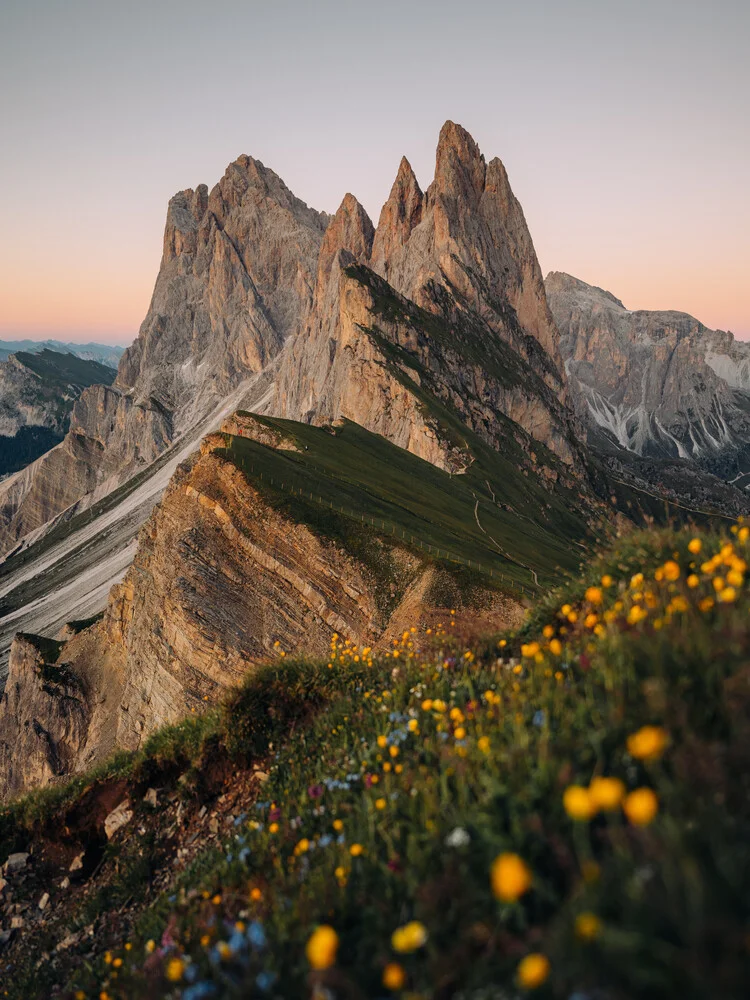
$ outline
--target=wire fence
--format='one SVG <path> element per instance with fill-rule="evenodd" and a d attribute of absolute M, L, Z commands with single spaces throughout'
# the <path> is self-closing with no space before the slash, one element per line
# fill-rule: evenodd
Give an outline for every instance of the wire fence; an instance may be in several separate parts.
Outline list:
<path fill-rule="evenodd" d="M 528 587 L 496 568 L 462 556 L 442 546 L 438 546 L 410 533 L 392 521 L 355 511 L 318 494 L 275 478 L 260 470 L 256 473 L 254 465 L 250 465 L 248 471 L 253 478 L 287 494 L 304 498 L 363 524 L 371 526 L 408 543 L 435 558 L 468 567 L 486 575 L 505 584 L 507 589 L 518 591 L 524 596 L 533 596 L 535 589 L 532 585 Z"/>

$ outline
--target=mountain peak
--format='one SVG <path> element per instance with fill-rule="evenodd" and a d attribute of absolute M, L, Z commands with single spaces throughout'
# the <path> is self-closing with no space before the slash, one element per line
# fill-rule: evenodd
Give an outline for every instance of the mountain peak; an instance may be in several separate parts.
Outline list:
<path fill-rule="evenodd" d="M 408 240 L 412 231 L 421 221 L 424 202 L 424 197 L 408 159 L 404 156 L 401 160 L 396 177 L 388 198 L 381 211 L 372 251 L 372 268 L 387 277 L 390 259 Z"/>
<path fill-rule="evenodd" d="M 481 196 L 484 188 L 486 169 L 485 159 L 473 138 L 463 127 L 447 120 L 440 132 L 436 153 L 435 179 L 431 188 L 445 196 L 476 203 Z"/>
<path fill-rule="evenodd" d="M 368 261 L 373 247 L 374 227 L 365 209 L 354 195 L 347 193 L 325 231 L 320 251 L 318 270 L 318 286 L 326 283 L 331 272 L 334 259 L 341 250 L 348 252 L 354 259 Z"/>

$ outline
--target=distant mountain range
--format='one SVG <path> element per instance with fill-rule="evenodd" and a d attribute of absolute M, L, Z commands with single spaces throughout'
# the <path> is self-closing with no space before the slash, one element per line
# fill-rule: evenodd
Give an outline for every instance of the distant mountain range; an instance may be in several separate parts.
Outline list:
<path fill-rule="evenodd" d="M 10 355 L 20 351 L 28 353 L 37 353 L 44 350 L 73 354 L 81 359 L 95 361 L 114 369 L 118 366 L 120 360 L 126 348 L 115 345 L 92 343 L 81 344 L 48 339 L 43 341 L 25 339 L 10 341 L 0 340 L 0 361 L 5 361 Z"/>
<path fill-rule="evenodd" d="M 0 477 L 20 470 L 60 442 L 68 431 L 72 409 L 83 390 L 97 383 L 107 385 L 114 381 L 116 371 L 107 365 L 71 354 L 53 351 L 45 347 L 35 353 L 22 351 L 10 355 L 0 362 Z"/>

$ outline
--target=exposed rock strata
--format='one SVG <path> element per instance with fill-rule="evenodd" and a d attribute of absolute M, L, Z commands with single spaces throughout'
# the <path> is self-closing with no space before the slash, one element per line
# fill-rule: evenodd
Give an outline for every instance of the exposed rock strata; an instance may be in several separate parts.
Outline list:
<path fill-rule="evenodd" d="M 104 619 L 85 631 L 67 638 L 47 669 L 67 678 L 67 687 L 48 692 L 38 653 L 26 638 L 14 642 L 8 683 L 0 710 L 0 740 L 10 760 L 14 740 L 24 733 L 23 768 L 0 766 L 0 796 L 87 767 L 117 747 L 135 749 L 149 732 L 213 701 L 228 687 L 237 683 L 252 665 L 284 651 L 324 657 L 335 632 L 372 647 L 389 640 L 404 628 L 437 612 L 429 595 L 447 587 L 435 587 L 435 569 L 399 547 L 381 542 L 393 566 L 392 589 L 387 606 L 372 570 L 337 545 L 271 508 L 237 468 L 213 452 L 236 429 L 251 437 L 261 432 L 261 424 L 239 414 L 204 442 L 202 453 L 181 468 L 141 533 L 137 557 L 123 583 L 113 587 Z M 513 601 L 490 592 L 477 598 L 477 612 L 496 625 L 520 623 L 522 609 Z M 267 445 L 285 447 L 288 441 L 267 441 Z"/>

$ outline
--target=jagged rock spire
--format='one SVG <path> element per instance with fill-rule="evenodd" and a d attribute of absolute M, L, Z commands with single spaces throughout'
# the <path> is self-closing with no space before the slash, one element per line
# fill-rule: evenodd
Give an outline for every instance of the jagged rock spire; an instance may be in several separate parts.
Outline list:
<path fill-rule="evenodd" d="M 365 209 L 351 193 L 347 193 L 337 211 L 329 223 L 323 238 L 318 263 L 318 290 L 327 283 L 332 271 L 333 263 L 340 251 L 344 251 L 356 260 L 368 261 L 372 250 L 374 235 L 374 227 Z"/>
<path fill-rule="evenodd" d="M 398 172 L 389 196 L 381 211 L 372 251 L 372 268 L 387 277 L 391 258 L 408 240 L 412 231 L 421 221 L 424 201 L 424 195 L 420 188 L 412 168 L 406 157 L 402 157 Z"/>
<path fill-rule="evenodd" d="M 431 311 L 441 311 L 446 299 L 438 294 L 440 286 L 469 308 L 517 349 L 523 349 L 524 336 L 531 335 L 543 348 L 548 360 L 542 358 L 543 376 L 556 392 L 565 393 L 556 327 L 547 306 L 541 271 L 522 210 L 512 192 L 505 169 L 498 158 L 487 163 L 473 137 L 461 126 L 448 120 L 441 129 L 437 147 L 434 180 L 423 196 L 406 160 L 402 161 L 396 181 L 382 212 L 374 243 L 371 266 L 399 292 Z"/>

